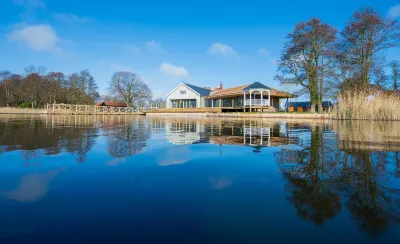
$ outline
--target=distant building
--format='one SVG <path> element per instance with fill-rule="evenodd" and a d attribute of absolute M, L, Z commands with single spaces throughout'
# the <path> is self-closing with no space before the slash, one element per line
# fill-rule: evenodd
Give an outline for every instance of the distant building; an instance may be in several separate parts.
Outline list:
<path fill-rule="evenodd" d="M 166 108 L 197 108 L 216 107 L 250 111 L 261 111 L 265 108 L 272 108 L 279 111 L 280 99 L 286 99 L 291 97 L 295 97 L 294 95 L 286 92 L 277 90 L 266 86 L 259 82 L 253 82 L 255 83 L 229 88 L 223 89 L 222 82 L 218 88 L 204 88 L 185 83 L 181 83 L 166 96 L 167 104 Z"/>
<path fill-rule="evenodd" d="M 104 102 L 100 102 L 95 105 L 98 106 L 102 106 L 117 107 L 127 107 L 127 104 L 122 102 L 116 102 L 106 101 L 102 101 Z"/>
<path fill-rule="evenodd" d="M 287 105 L 288 106 L 288 110 L 291 112 L 303 112 L 310 111 L 311 107 L 311 102 L 291 102 L 285 105 Z M 322 102 L 323 110 L 325 111 L 332 107 L 333 105 L 334 104 L 330 101 L 324 101 Z M 316 110 L 318 110 L 318 106 L 316 106 Z"/>

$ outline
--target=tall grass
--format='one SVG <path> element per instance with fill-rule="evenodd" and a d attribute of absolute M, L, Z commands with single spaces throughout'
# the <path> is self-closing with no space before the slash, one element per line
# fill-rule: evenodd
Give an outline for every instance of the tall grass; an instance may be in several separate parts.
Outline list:
<path fill-rule="evenodd" d="M 40 109 L 24 108 L 23 108 L 5 107 L 0 107 L 0 114 L 39 114 L 46 113 L 48 112 L 44 109 Z"/>
<path fill-rule="evenodd" d="M 398 93 L 392 92 L 369 89 L 354 91 L 346 91 L 341 93 L 338 98 L 338 103 L 332 111 L 332 117 L 335 119 L 348 119 L 371 120 L 400 120 L 400 96 Z"/>

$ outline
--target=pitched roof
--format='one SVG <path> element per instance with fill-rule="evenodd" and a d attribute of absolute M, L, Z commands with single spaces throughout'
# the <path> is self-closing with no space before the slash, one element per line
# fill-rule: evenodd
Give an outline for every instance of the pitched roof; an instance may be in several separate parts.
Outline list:
<path fill-rule="evenodd" d="M 268 87 L 259 82 L 254 82 L 254 83 L 225 89 L 214 91 L 212 91 L 208 98 L 221 98 L 228 97 L 243 96 L 243 91 L 246 89 L 253 89 L 260 88 L 269 89 L 271 93 L 271 96 L 284 98 L 291 97 L 295 97 L 294 95 L 287 92 L 276 90 L 278 89 L 270 88 Z"/>
<path fill-rule="evenodd" d="M 249 84 L 245 84 L 247 85 L 243 85 L 235 87 L 225 89 L 214 91 L 212 91 L 209 97 L 224 97 L 235 96 L 239 94 L 243 95 L 243 90 L 249 86 Z"/>
<path fill-rule="evenodd" d="M 256 88 L 270 89 L 270 88 L 259 82 L 254 82 L 254 83 L 246 87 L 246 89 L 258 89 Z"/>
<path fill-rule="evenodd" d="M 182 83 L 184 84 L 199 94 L 201 95 L 199 96 L 209 96 L 211 92 L 211 90 L 209 90 L 209 89 L 196 86 L 186 83 Z"/>

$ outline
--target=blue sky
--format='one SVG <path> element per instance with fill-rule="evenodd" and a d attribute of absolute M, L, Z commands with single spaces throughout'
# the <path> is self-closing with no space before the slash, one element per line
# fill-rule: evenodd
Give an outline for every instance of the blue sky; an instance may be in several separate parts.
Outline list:
<path fill-rule="evenodd" d="M 313 1 L 309 0 L 297 1 L 282 0 L 278 1 L 212 1 L 208 0 L 198 1 L 141 1 L 115 0 L 111 1 L 73 0 L 66 1 L 54 0 L 3 0 L 0 12 L 0 69 L 8 69 L 13 72 L 22 73 L 24 67 L 31 65 L 46 67 L 46 71 L 61 71 L 67 74 L 84 69 L 89 69 L 96 79 L 102 94 L 106 91 L 108 81 L 114 72 L 124 70 L 134 72 L 141 76 L 153 91 L 155 98 L 163 96 L 183 81 L 202 86 L 216 86 L 221 82 L 227 87 L 259 81 L 276 88 L 282 88 L 273 78 L 276 73 L 275 62 L 279 57 L 287 34 L 291 32 L 296 23 L 316 17 L 334 26 L 340 30 L 353 12 L 362 6 L 371 6 L 378 11 L 392 18 L 400 18 L 400 3 L 396 0 L 362 0 Z M 400 49 L 392 49 L 387 58 L 400 60 Z"/>

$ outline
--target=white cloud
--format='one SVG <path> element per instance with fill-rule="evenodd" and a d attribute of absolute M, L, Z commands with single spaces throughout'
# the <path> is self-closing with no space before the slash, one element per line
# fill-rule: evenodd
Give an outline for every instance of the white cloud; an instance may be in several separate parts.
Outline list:
<path fill-rule="evenodd" d="M 88 17 L 81 17 L 75 14 L 69 13 L 55 13 L 54 15 L 55 19 L 59 20 L 60 21 L 69 23 L 73 22 L 78 23 L 85 23 L 90 21 L 91 19 Z"/>
<path fill-rule="evenodd" d="M 184 67 L 180 66 L 176 66 L 169 63 L 164 63 L 166 62 L 162 63 L 160 68 L 162 72 L 166 73 L 166 74 L 178 77 L 184 77 L 188 76 L 188 72 Z"/>
<path fill-rule="evenodd" d="M 211 46 L 208 50 L 208 52 L 209 54 L 226 56 L 226 57 L 230 57 L 239 58 L 239 57 L 236 51 L 231 47 L 225 44 L 219 43 L 215 43 L 211 45 Z"/>
<path fill-rule="evenodd" d="M 129 52 L 134 54 L 138 54 L 141 53 L 141 49 L 138 47 L 134 45 L 128 44 L 126 45 L 124 45 L 123 48 L 124 51 Z"/>
<path fill-rule="evenodd" d="M 398 4 L 394 6 L 389 9 L 388 13 L 388 17 L 391 18 L 395 19 L 400 17 L 400 4 Z"/>
<path fill-rule="evenodd" d="M 41 52 L 46 52 L 44 51 L 52 52 L 56 52 L 58 53 L 63 52 L 59 46 L 60 39 L 57 35 L 56 31 L 54 29 L 51 25 L 22 25 L 14 29 L 12 33 L 8 36 L 10 40 L 20 43 L 36 51 Z"/>
<path fill-rule="evenodd" d="M 270 54 L 270 50 L 269 52 L 268 50 L 264 48 L 260 48 L 257 53 L 258 53 L 258 55 L 262 56 L 266 56 Z"/>
<path fill-rule="evenodd" d="M 153 41 L 149 41 L 145 43 L 146 48 L 151 51 L 157 52 L 161 51 L 165 51 L 164 50 L 161 45 L 161 44 L 156 41 L 152 40 Z"/>

